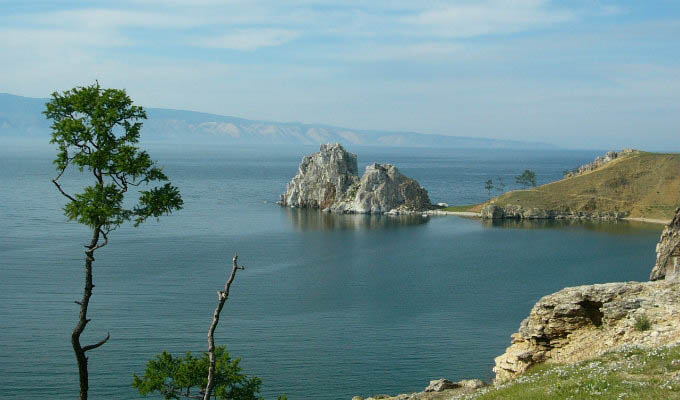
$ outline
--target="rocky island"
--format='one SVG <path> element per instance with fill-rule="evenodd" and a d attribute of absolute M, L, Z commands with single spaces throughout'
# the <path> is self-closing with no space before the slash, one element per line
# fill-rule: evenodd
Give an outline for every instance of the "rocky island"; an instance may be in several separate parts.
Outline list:
<path fill-rule="evenodd" d="M 363 176 L 359 179 L 358 170 L 357 155 L 346 151 L 341 144 L 321 144 L 319 152 L 304 157 L 295 176 L 287 186 L 286 192 L 282 194 L 279 203 L 284 206 L 316 209 L 344 213 L 380 214 L 387 213 L 392 214 L 422 212 L 432 208 L 427 191 L 415 180 L 404 175 L 394 165 L 373 163 L 367 166 Z"/>

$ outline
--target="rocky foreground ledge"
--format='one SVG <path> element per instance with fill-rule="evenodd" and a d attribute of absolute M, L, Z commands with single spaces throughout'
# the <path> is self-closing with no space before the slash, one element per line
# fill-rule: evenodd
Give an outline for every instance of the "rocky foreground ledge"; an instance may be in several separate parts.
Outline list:
<path fill-rule="evenodd" d="M 394 165 L 373 163 L 367 166 L 364 174 L 359 180 L 356 154 L 347 152 L 341 144 L 321 144 L 319 152 L 304 157 L 295 176 L 287 186 L 286 193 L 282 194 L 278 204 L 291 207 L 320 209 L 326 211 L 369 214 L 422 212 L 432 208 L 427 191 L 415 180 L 404 175 Z"/>
<path fill-rule="evenodd" d="M 610 352 L 634 348 L 643 349 L 667 349 L 680 344 L 680 207 L 664 230 L 657 246 L 657 259 L 648 282 L 607 283 L 566 288 L 542 298 L 534 306 L 529 315 L 520 325 L 519 331 L 512 335 L 512 342 L 505 352 L 495 359 L 495 380 L 492 386 L 464 387 L 460 381 L 455 388 L 432 389 L 432 385 L 422 392 L 391 397 L 383 395 L 365 399 L 426 400 L 473 398 L 524 379 L 523 374 L 532 366 L 543 363 L 551 363 L 571 365 L 598 357 Z M 680 373 L 673 372 L 673 382 L 680 381 Z"/>
<path fill-rule="evenodd" d="M 677 282 L 659 281 L 651 282 L 610 283 L 567 288 L 543 298 L 534 306 L 528 318 L 523 321 L 518 332 L 512 335 L 512 344 L 504 354 L 495 359 L 496 382 L 504 382 L 522 375 L 531 366 L 542 362 L 573 363 L 596 357 L 608 351 L 627 345 L 655 347 L 680 341 L 680 286 Z"/>
<path fill-rule="evenodd" d="M 371 397 L 365 398 L 358 396 L 354 396 L 351 400 L 446 400 L 450 400 L 468 396 L 482 388 L 488 385 L 477 379 L 462 380 L 458 382 L 453 382 L 443 378 L 436 380 L 430 381 L 430 383 L 423 391 L 409 394 L 402 394 L 395 396 L 390 396 L 385 394 L 377 395 Z"/>

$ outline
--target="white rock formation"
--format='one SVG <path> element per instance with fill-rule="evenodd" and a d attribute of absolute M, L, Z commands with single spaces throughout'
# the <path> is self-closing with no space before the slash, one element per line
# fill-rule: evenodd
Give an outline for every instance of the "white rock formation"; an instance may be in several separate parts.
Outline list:
<path fill-rule="evenodd" d="M 431 205 L 427 192 L 418 182 L 401 174 L 395 166 L 388 164 L 383 165 L 375 163 L 368 166 L 360 181 L 357 172 L 357 158 L 355 154 L 349 153 L 339 144 L 322 145 L 319 152 L 303 158 L 297 174 L 288 185 L 286 192 L 281 197 L 280 204 L 293 207 L 315 208 L 348 213 L 385 213 L 395 210 L 402 212 L 416 212 L 430 209 Z"/>
<path fill-rule="evenodd" d="M 341 145 L 337 144 L 324 144 L 320 146 L 320 151 L 303 158 L 297 174 L 287 186 L 286 194 L 281 195 L 281 204 L 294 207 L 326 209 L 330 207 L 343 198 L 349 187 L 359 182 L 357 160 L 356 154 L 347 152 Z"/>
<path fill-rule="evenodd" d="M 680 208 L 678 208 L 674 217 L 670 223 L 663 230 L 660 241 L 656 246 L 657 258 L 656 263 L 651 273 L 650 280 L 671 280 L 676 281 L 680 280 Z"/>

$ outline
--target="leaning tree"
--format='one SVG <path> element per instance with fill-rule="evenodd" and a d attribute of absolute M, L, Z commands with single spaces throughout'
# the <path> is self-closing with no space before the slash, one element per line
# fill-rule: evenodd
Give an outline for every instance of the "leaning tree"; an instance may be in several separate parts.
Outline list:
<path fill-rule="evenodd" d="M 146 119 L 146 114 L 142 107 L 135 106 L 124 90 L 112 89 L 102 89 L 98 82 L 91 86 L 77 87 L 62 93 L 53 93 L 44 113 L 52 122 L 52 144 L 58 145 L 58 154 L 54 161 L 59 175 L 52 181 L 61 194 L 68 200 L 64 211 L 69 220 L 74 220 L 90 228 L 92 232 L 91 240 L 85 247 L 85 285 L 82 299 L 76 302 L 80 307 L 79 318 L 71 339 L 79 370 L 80 400 L 88 399 L 88 360 L 86 353 L 103 345 L 110 337 L 109 333 L 99 342 L 87 345 L 81 345 L 80 337 L 90 320 L 87 315 L 88 307 L 94 286 L 92 269 L 95 251 L 107 245 L 110 233 L 124 223 L 130 221 L 137 227 L 149 217 L 159 217 L 182 208 L 183 203 L 178 189 L 170 184 L 167 177 L 146 152 L 137 147 L 142 126 L 141 120 Z M 72 193 L 61 185 L 60 179 L 70 166 L 91 174 L 92 182 L 79 193 Z M 135 197 L 135 205 L 129 207 L 123 202 L 128 190 L 142 185 L 149 190 L 139 190 Z M 166 182 L 156 186 L 152 184 Z"/>

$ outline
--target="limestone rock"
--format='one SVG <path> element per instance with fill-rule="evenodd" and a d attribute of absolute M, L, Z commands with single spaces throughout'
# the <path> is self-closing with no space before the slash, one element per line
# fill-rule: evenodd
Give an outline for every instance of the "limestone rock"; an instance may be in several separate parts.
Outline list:
<path fill-rule="evenodd" d="M 392 400 L 451 400 L 468 399 L 476 393 L 485 390 L 488 386 L 479 379 L 474 379 L 462 380 L 458 382 L 453 382 L 443 378 L 436 380 L 430 381 L 430 383 L 422 392 L 406 394 L 401 394 L 391 397 L 385 395 L 381 395 L 365 398 L 365 400 L 375 400 L 379 399 Z M 355 396 L 352 400 L 359 399 L 364 400 L 359 396 Z"/>
<path fill-rule="evenodd" d="M 430 381 L 430 383 L 424 390 L 424 392 L 439 392 L 450 389 L 455 389 L 461 386 L 459 383 L 453 382 L 443 378 L 439 379 Z"/>
<path fill-rule="evenodd" d="M 638 282 L 600 284 L 567 288 L 542 298 L 532 309 L 528 318 L 522 321 L 518 332 L 512 335 L 512 344 L 504 354 L 495 359 L 496 382 L 506 381 L 522 374 L 532 365 L 543 362 L 558 362 L 571 363 L 598 356 L 604 352 L 628 344 L 656 346 L 674 342 L 680 340 L 680 314 L 677 310 L 680 303 L 680 286 L 672 282 Z M 652 323 L 652 332 L 640 332 L 635 329 L 635 318 L 645 315 Z"/>
<path fill-rule="evenodd" d="M 650 280 L 680 280 L 680 208 L 678 208 L 674 217 L 670 223 L 663 230 L 660 240 L 656 248 L 657 256 L 656 263 L 650 275 Z"/>
<path fill-rule="evenodd" d="M 409 210 L 416 211 L 430 209 L 430 202 L 427 191 L 414 180 L 403 175 L 395 166 L 388 164 L 379 164 L 375 163 L 366 167 L 366 171 L 358 184 L 350 189 L 344 201 L 334 205 L 335 210 L 362 213 L 386 213 L 392 210 Z"/>
<path fill-rule="evenodd" d="M 347 152 L 341 145 L 337 144 L 324 144 L 320 146 L 320 151 L 303 158 L 297 174 L 287 186 L 286 194 L 281 195 L 281 204 L 286 206 L 308 208 L 317 208 L 324 209 L 330 207 L 344 196 L 350 186 L 358 183 L 358 167 L 356 154 Z"/>
<path fill-rule="evenodd" d="M 597 157 L 592 163 L 586 164 L 565 173 L 565 177 L 571 177 L 580 175 L 589 172 L 593 171 L 614 160 L 620 157 L 634 153 L 638 152 L 638 150 L 630 149 L 624 149 L 619 152 L 614 151 L 610 151 L 603 155 Z"/>
<path fill-rule="evenodd" d="M 406 177 L 394 165 L 373 163 L 367 167 L 363 177 L 359 181 L 356 155 L 348 152 L 339 144 L 322 145 L 319 152 L 303 158 L 298 173 L 288 185 L 286 192 L 281 197 L 280 204 L 292 207 L 313 208 L 346 213 L 387 213 L 393 210 L 397 213 L 404 212 L 416 212 L 430 209 L 431 205 L 427 192 L 416 180 Z"/>
<path fill-rule="evenodd" d="M 477 389 L 481 388 L 485 386 L 484 382 L 479 379 L 468 379 L 466 380 L 462 380 L 458 382 L 459 385 L 464 388 L 473 389 Z"/>

